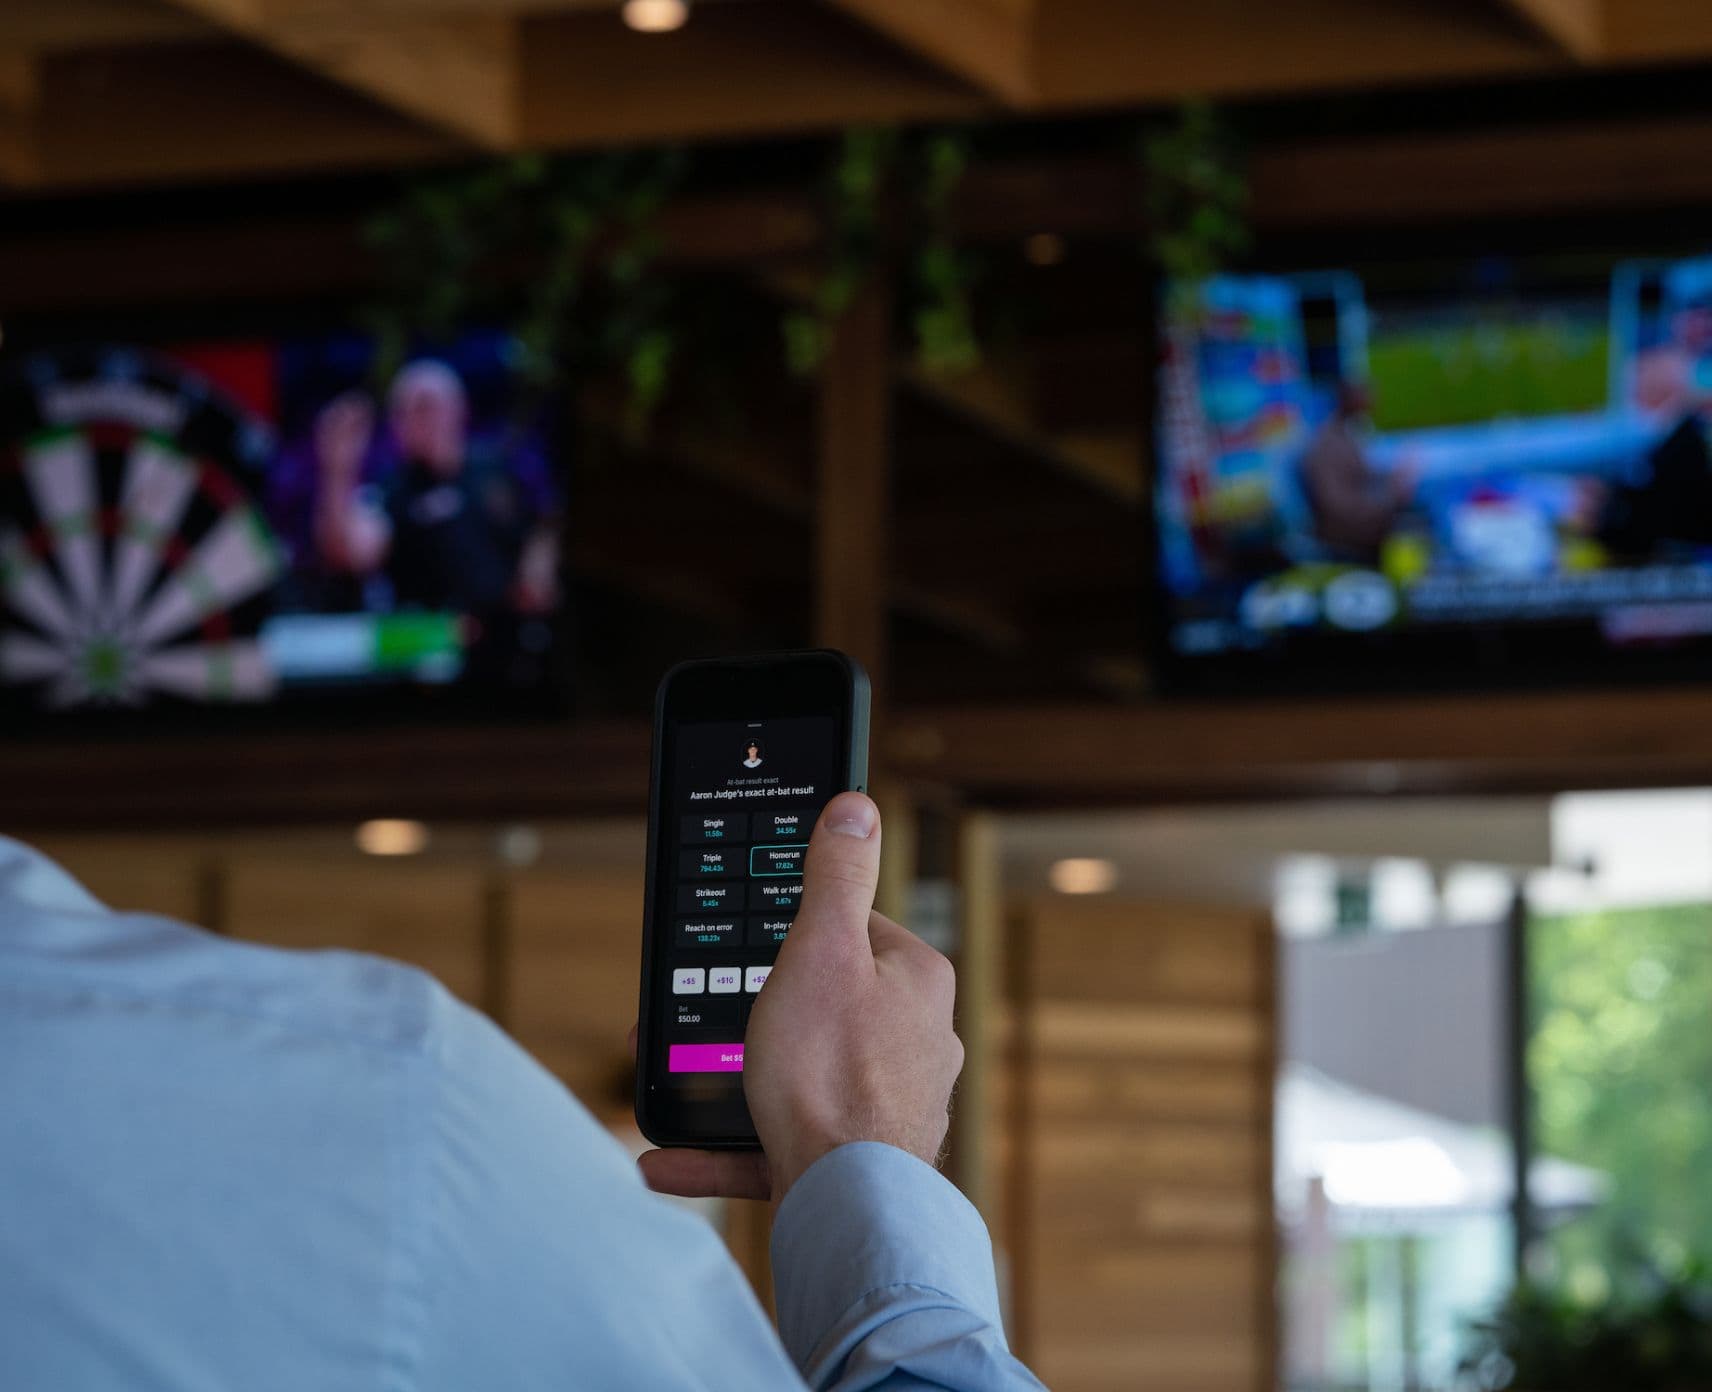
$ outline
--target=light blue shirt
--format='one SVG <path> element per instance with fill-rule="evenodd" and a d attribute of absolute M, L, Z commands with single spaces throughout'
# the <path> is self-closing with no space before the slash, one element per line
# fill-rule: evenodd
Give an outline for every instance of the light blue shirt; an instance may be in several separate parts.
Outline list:
<path fill-rule="evenodd" d="M 109 912 L 43 857 L 0 837 L 0 1387 L 9 1392 L 345 1392 L 509 1392 L 513 1389 L 874 1388 L 1016 1389 L 1040 1386 L 1010 1355 L 1001 1329 L 988 1236 L 978 1214 L 941 1175 L 901 1150 L 869 1143 L 841 1147 L 812 1166 L 781 1203 L 773 1235 L 778 1335 L 708 1225 L 645 1190 L 630 1159 L 579 1104 L 493 1025 L 415 969 L 351 953 L 292 953 L 225 940 L 158 917 Z"/>

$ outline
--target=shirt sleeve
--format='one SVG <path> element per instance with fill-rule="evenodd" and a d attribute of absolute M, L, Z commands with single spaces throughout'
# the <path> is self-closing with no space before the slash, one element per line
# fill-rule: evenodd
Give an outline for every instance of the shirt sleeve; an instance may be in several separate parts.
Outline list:
<path fill-rule="evenodd" d="M 1011 1355 L 1003 1333 L 989 1235 L 976 1209 L 939 1172 L 898 1148 L 867 1142 L 842 1146 L 813 1164 L 779 1205 L 772 1240 L 776 1300 L 783 1343 L 811 1386 L 821 1392 L 925 1387 L 990 1392 L 1041 1388 L 1039 1381 Z"/>

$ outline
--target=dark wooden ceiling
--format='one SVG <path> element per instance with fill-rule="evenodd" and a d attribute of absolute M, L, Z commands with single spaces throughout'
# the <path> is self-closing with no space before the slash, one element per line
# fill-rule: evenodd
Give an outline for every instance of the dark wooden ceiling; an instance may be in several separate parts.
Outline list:
<path fill-rule="evenodd" d="M 675 34 L 635 34 L 620 21 L 617 0 L 9 0 L 0 10 L 0 184 L 61 188 L 366 167 L 463 153 L 798 134 L 860 123 L 1038 116 L 1166 103 L 1193 94 L 1239 97 L 1427 85 L 1703 60 L 1712 55 L 1712 9 L 1694 0 L 1203 0 L 713 0 L 693 0 L 688 23 Z"/>

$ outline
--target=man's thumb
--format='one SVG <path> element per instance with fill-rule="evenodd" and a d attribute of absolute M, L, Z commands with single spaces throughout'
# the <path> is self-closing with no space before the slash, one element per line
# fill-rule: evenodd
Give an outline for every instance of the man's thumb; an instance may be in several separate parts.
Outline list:
<path fill-rule="evenodd" d="M 868 922 L 878 883 L 881 837 L 879 810 L 863 793 L 845 792 L 830 801 L 815 826 L 806 855 L 803 898 L 790 935 L 793 940 L 847 937 L 868 944 Z"/>

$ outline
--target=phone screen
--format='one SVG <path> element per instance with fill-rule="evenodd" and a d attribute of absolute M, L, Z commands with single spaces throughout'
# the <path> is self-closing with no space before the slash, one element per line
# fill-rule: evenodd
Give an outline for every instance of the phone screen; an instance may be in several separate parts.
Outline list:
<path fill-rule="evenodd" d="M 654 837 L 650 966 L 644 988 L 657 994 L 645 1003 L 644 1107 L 657 1130 L 673 1138 L 753 1138 L 742 1090 L 744 1043 L 750 1014 L 802 902 L 804 861 L 812 828 L 829 799 L 850 784 L 848 702 L 806 713 L 773 713 L 760 685 L 754 687 L 755 713 L 706 720 L 691 700 L 664 703 Z M 727 688 L 719 706 L 743 700 L 750 683 L 739 680 Z"/>

